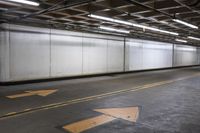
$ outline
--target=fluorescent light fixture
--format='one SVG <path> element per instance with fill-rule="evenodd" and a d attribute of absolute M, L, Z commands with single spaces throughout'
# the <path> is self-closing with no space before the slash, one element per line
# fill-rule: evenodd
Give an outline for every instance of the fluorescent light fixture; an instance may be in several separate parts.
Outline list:
<path fill-rule="evenodd" d="M 175 41 L 186 43 L 188 42 L 185 40 L 179 39 L 175 39 Z"/>
<path fill-rule="evenodd" d="M 200 38 L 192 37 L 193 36 L 188 36 L 187 38 L 200 41 Z"/>
<path fill-rule="evenodd" d="M 19 3 L 26 4 L 34 6 L 39 6 L 39 3 L 27 0 L 6 0 L 8 1 L 15 2 Z"/>
<path fill-rule="evenodd" d="M 198 29 L 198 27 L 189 23 L 183 21 L 178 19 L 171 19 L 176 22 L 184 25 L 195 29 Z"/>
<path fill-rule="evenodd" d="M 127 34 L 131 32 L 130 31 L 119 29 L 112 28 L 103 26 L 101 26 L 98 28 L 105 30 L 116 32 L 125 33 Z"/>
<path fill-rule="evenodd" d="M 115 19 L 110 18 L 96 15 L 92 14 L 89 14 L 91 15 L 87 15 L 90 17 L 103 20 L 116 23 L 127 25 L 140 28 L 146 29 L 154 31 L 168 34 L 175 35 L 180 35 L 178 33 L 174 32 L 172 32 L 168 31 L 155 28 L 142 25 L 129 22 L 121 20 Z"/>

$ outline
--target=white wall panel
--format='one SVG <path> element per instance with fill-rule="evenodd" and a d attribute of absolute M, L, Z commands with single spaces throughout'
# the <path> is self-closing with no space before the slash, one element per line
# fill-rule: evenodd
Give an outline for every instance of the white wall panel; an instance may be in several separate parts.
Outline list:
<path fill-rule="evenodd" d="M 168 43 L 157 42 L 153 41 L 143 41 L 143 69 L 148 69 L 161 68 L 172 67 L 172 49 L 173 45 Z"/>
<path fill-rule="evenodd" d="M 200 65 L 200 48 L 197 48 L 198 57 L 197 61 L 198 59 L 198 65 Z"/>
<path fill-rule="evenodd" d="M 126 39 L 125 54 L 124 51 L 124 37 L 87 33 L 58 30 L 52 30 L 45 28 L 39 28 L 24 26 L 4 24 L 0 26 L 6 29 L 0 32 L 0 81 L 15 81 L 56 77 L 60 77 L 76 75 L 82 75 L 103 73 L 110 72 L 118 72 L 124 70 L 124 54 L 125 56 L 125 71 L 143 70 L 148 69 L 172 67 L 173 53 L 172 44 L 160 42 L 135 39 Z M 183 66 L 200 64 L 200 51 L 195 47 L 180 45 L 175 45 L 174 58 L 174 62 L 175 66 Z"/>
<path fill-rule="evenodd" d="M 101 34 L 87 33 L 83 33 L 83 37 L 92 38 L 106 39 L 114 40 L 123 41 L 124 41 L 124 37 L 117 36 L 107 35 Z"/>
<path fill-rule="evenodd" d="M 142 40 L 132 39 L 128 39 L 126 42 L 127 47 L 126 48 L 127 53 L 126 54 L 126 70 L 137 70 L 152 69 L 159 68 L 172 67 L 172 44 L 165 43 L 159 42 Z"/>
<path fill-rule="evenodd" d="M 108 72 L 116 72 L 123 71 L 124 63 L 124 41 L 110 40 L 108 40 L 107 58 L 107 68 Z"/>
<path fill-rule="evenodd" d="M 24 80 L 31 79 L 44 78 L 49 77 L 50 55 L 50 39 L 49 34 L 45 34 L 25 32 L 10 32 L 10 79 L 13 80 Z"/>
<path fill-rule="evenodd" d="M 27 26 L 18 25 L 10 24 L 9 27 L 9 29 L 17 31 L 20 31 L 24 33 L 30 32 L 41 33 L 45 33 L 49 34 L 50 29 L 37 27 Z"/>
<path fill-rule="evenodd" d="M 198 63 L 198 56 L 196 47 L 181 45 L 175 45 L 174 58 L 174 65 L 177 66 L 184 66 L 193 65 L 197 65 Z"/>
<path fill-rule="evenodd" d="M 71 36 L 61 35 L 56 35 L 52 34 L 51 37 L 51 76 L 62 76 L 77 75 L 81 75 L 82 73 L 82 38 L 80 37 Z"/>
<path fill-rule="evenodd" d="M 9 63 L 9 32 L 7 31 L 1 31 L 0 34 L 0 81 L 9 81 L 9 66 L 10 68 Z M 8 28 L 8 25 L 4 24 L 6 25 L 0 25 L 3 28 Z"/>
<path fill-rule="evenodd" d="M 132 40 L 127 40 L 126 43 L 126 54 L 125 52 L 126 56 L 125 58 L 126 62 L 125 60 L 126 71 L 133 70 L 142 70 L 143 68 L 143 45 L 142 40 L 130 39 Z"/>
<path fill-rule="evenodd" d="M 103 73 L 107 72 L 107 40 L 103 39 L 87 38 L 83 38 L 83 73 L 86 74 L 99 73 Z"/>

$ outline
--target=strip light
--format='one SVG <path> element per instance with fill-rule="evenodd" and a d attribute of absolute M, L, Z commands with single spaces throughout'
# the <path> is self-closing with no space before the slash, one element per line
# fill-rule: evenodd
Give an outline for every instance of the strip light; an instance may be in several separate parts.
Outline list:
<path fill-rule="evenodd" d="M 198 29 L 198 27 L 189 23 L 183 21 L 178 19 L 171 19 L 176 22 L 184 25 L 195 29 Z"/>
<path fill-rule="evenodd" d="M 39 6 L 39 3 L 27 0 L 6 0 L 9 1 L 15 2 L 19 3 L 26 4 L 34 6 Z"/>
<path fill-rule="evenodd" d="M 110 18 L 96 15 L 92 14 L 89 14 L 91 15 L 87 15 L 90 17 L 103 20 L 112 22 L 122 24 L 131 26 L 141 28 L 150 30 L 163 33 L 174 35 L 180 35 L 178 33 L 174 32 L 172 32 L 168 31 L 155 28 L 142 25 L 129 22 L 121 20 L 115 19 Z"/>
<path fill-rule="evenodd" d="M 175 41 L 186 43 L 188 42 L 185 40 L 179 39 L 175 39 Z"/>
<path fill-rule="evenodd" d="M 98 28 L 105 30 L 117 32 L 129 34 L 127 33 L 130 33 L 130 31 L 118 29 L 108 27 L 102 26 L 101 26 Z"/>
<path fill-rule="evenodd" d="M 188 36 L 187 38 L 200 41 L 200 38 L 192 37 L 193 36 Z"/>

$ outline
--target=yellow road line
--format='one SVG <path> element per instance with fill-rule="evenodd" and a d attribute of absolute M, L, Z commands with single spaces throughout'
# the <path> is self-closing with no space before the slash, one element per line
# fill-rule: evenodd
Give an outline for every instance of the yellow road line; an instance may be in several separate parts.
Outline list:
<path fill-rule="evenodd" d="M 5 114 L 7 115 L 13 115 L 17 113 L 15 112 L 11 112 L 9 113 Z"/>
<path fill-rule="evenodd" d="M 192 74 L 194 75 L 187 76 L 183 78 L 178 78 L 178 79 L 162 81 L 149 84 L 139 86 L 127 89 L 124 89 L 116 91 L 105 93 L 100 94 L 86 97 L 70 100 L 65 101 L 57 103 L 56 103 L 45 105 L 38 107 L 32 108 L 29 110 L 25 110 L 9 114 L 10 113 L 0 116 L 0 119 L 4 119 L 8 118 L 25 114 L 29 113 L 38 112 L 36 111 L 51 109 L 60 107 L 70 105 L 94 100 L 107 97 L 121 94 L 129 92 L 133 92 L 143 90 L 150 88 L 167 84 L 183 80 L 191 78 L 198 76 L 200 76 L 200 73 L 196 73 L 198 74 Z"/>

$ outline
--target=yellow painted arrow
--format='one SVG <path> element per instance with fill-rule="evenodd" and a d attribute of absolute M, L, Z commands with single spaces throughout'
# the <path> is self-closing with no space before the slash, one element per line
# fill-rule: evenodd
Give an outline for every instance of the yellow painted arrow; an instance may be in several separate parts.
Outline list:
<path fill-rule="evenodd" d="M 112 121 L 119 118 L 122 119 L 132 122 L 136 122 L 137 119 L 139 115 L 139 108 L 137 107 L 129 107 L 125 108 L 116 108 L 100 109 L 96 109 L 93 111 L 99 112 L 104 114 L 96 117 L 95 117 L 83 120 L 67 125 L 63 126 L 63 129 L 72 133 L 80 133 L 87 130 L 101 125 Z"/>
<path fill-rule="evenodd" d="M 45 97 L 43 96 L 47 96 L 57 91 L 58 90 L 37 90 L 35 91 L 25 91 L 25 93 L 18 94 L 6 96 L 6 97 L 11 99 L 16 98 L 24 97 L 36 95 Z"/>

